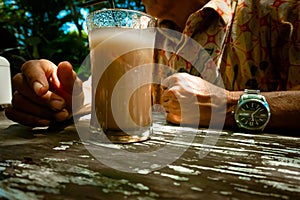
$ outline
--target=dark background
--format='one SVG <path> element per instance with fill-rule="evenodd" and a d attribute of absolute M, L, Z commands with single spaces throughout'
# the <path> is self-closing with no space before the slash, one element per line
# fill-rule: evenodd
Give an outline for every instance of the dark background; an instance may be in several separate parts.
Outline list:
<path fill-rule="evenodd" d="M 111 7 L 108 2 L 99 3 L 88 6 L 84 4 L 90 0 L 0 0 L 0 55 L 6 58 L 10 61 L 11 65 L 12 76 L 19 71 L 22 64 L 25 60 L 46 58 L 57 64 L 62 61 L 66 60 L 71 62 L 75 71 L 77 71 L 82 79 L 85 79 L 89 74 L 83 70 L 78 71 L 79 68 L 88 54 L 88 45 L 87 34 L 84 27 L 85 15 L 82 13 L 88 13 L 92 11 Z M 127 8 L 144 11 L 144 8 L 140 0 L 115 0 L 115 6 L 118 8 Z M 73 29 L 68 29 L 68 24 L 73 24 Z"/>

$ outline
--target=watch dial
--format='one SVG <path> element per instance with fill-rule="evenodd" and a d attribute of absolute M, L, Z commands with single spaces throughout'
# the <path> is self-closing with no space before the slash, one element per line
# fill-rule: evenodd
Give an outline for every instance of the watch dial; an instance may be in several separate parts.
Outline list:
<path fill-rule="evenodd" d="M 253 129 L 264 126 L 264 125 L 268 120 L 268 111 L 264 105 L 262 103 L 254 101 L 248 101 L 250 102 L 246 102 L 243 104 L 241 106 L 238 110 L 236 114 L 237 114 L 237 119 L 242 126 L 246 128 Z"/>

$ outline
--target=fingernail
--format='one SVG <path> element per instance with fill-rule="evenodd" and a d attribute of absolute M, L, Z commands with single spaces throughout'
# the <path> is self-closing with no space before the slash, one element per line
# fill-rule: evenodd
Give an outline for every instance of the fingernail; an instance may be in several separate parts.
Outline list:
<path fill-rule="evenodd" d="M 62 107 L 65 107 L 65 101 L 62 99 L 54 99 L 50 101 L 50 105 L 52 109 L 52 110 L 57 111 L 58 111 L 64 108 Z"/>
<path fill-rule="evenodd" d="M 35 92 L 35 93 L 40 94 L 40 91 L 43 87 L 44 86 L 40 83 L 36 81 L 33 83 L 33 88 Z"/>
<path fill-rule="evenodd" d="M 63 110 L 59 112 L 56 114 L 55 113 L 55 117 L 56 121 L 61 122 L 69 118 L 69 112 L 65 109 L 63 109 Z"/>

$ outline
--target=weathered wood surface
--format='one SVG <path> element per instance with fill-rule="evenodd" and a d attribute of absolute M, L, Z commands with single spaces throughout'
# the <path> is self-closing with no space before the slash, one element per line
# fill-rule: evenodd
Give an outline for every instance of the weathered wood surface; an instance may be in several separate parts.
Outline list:
<path fill-rule="evenodd" d="M 300 138 L 275 134 L 249 134 L 229 132 L 221 132 L 214 145 L 210 145 L 207 137 L 208 131 L 162 125 L 156 126 L 161 131 L 156 131 L 150 140 L 141 143 L 122 145 L 96 145 L 90 144 L 79 136 L 75 126 L 71 125 L 64 128 L 32 130 L 10 121 L 6 119 L 2 111 L 0 117 L 0 199 L 62 199 L 140 199 L 256 199 L 300 199 Z M 142 162 L 149 163 L 150 168 L 133 168 L 139 160 L 139 155 L 133 159 L 131 169 L 136 173 L 128 173 L 106 165 L 95 158 L 88 149 L 107 148 L 108 153 L 111 149 L 115 149 L 114 155 L 118 155 L 118 150 L 124 150 L 134 153 L 151 151 L 155 152 L 159 149 L 163 149 L 165 145 L 172 147 L 175 152 L 187 149 L 180 157 L 173 162 L 165 166 L 147 158 Z M 185 141 L 174 141 L 175 134 L 184 138 L 186 134 L 194 134 L 195 138 L 191 144 Z M 162 153 L 152 155 L 162 159 L 167 156 Z M 209 153 L 201 158 L 199 156 L 206 152 L 204 148 L 210 149 Z M 107 155 L 102 157 L 107 159 Z"/>

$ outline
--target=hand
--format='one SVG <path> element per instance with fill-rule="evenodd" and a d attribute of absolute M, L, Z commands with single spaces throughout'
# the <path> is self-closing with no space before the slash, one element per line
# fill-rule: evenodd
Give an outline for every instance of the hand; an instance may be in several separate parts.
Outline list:
<path fill-rule="evenodd" d="M 163 93 L 161 97 L 161 105 L 165 108 L 166 114 L 166 120 L 172 123 L 177 124 L 184 124 L 200 126 L 206 126 L 212 125 L 223 126 L 225 120 L 228 91 L 220 87 L 214 85 L 206 81 L 199 77 L 193 76 L 186 73 L 177 73 L 165 79 L 162 84 L 164 89 Z"/>
<path fill-rule="evenodd" d="M 33 127 L 40 126 L 48 126 L 52 121 L 61 122 L 68 119 L 72 116 L 72 98 L 75 97 L 73 110 L 79 110 L 83 103 L 82 81 L 77 76 L 69 62 L 61 62 L 58 66 L 47 60 L 33 60 L 25 63 L 21 69 L 22 72 L 14 76 L 12 84 L 14 93 L 12 100 L 12 106 L 8 107 L 5 111 L 6 116 L 10 119 L 24 125 Z M 76 86 L 74 92 L 73 90 L 73 86 Z"/>

